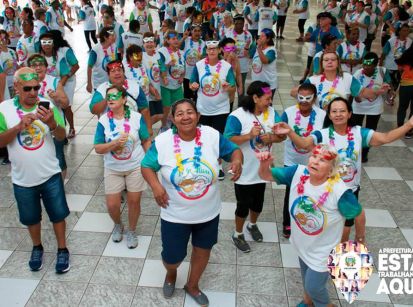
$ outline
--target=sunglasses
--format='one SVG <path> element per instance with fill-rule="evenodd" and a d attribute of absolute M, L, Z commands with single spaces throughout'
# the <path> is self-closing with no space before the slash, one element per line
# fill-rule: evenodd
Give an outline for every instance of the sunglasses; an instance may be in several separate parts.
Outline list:
<path fill-rule="evenodd" d="M 39 85 L 35 85 L 37 86 L 23 86 L 23 91 L 25 92 L 29 92 L 33 90 L 35 91 L 39 91 L 39 90 L 41 86 Z"/>
<path fill-rule="evenodd" d="M 122 92 L 118 92 L 116 93 L 108 93 L 106 96 L 106 100 L 109 101 L 115 101 L 119 100 L 122 96 Z"/>
<path fill-rule="evenodd" d="M 143 42 L 146 43 L 150 42 L 154 42 L 155 38 L 153 37 L 145 37 L 144 39 L 143 37 Z"/>
<path fill-rule="evenodd" d="M 53 45 L 53 40 L 41 40 L 41 45 L 45 46 L 46 45 Z"/>
<path fill-rule="evenodd" d="M 224 52 L 234 52 L 236 51 L 236 47 L 234 46 L 226 46 L 223 48 Z"/>
<path fill-rule="evenodd" d="M 305 96 L 298 94 L 297 97 L 298 102 L 300 103 L 304 103 L 311 102 L 313 100 L 314 96 L 314 94 L 313 94 L 306 96 Z"/>

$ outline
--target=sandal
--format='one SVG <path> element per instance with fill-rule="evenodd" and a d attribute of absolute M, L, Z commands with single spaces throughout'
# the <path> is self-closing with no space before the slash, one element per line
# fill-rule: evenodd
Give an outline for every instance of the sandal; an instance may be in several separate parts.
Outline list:
<path fill-rule="evenodd" d="M 70 129 L 68 134 L 67 138 L 70 139 L 75 137 L 75 129 Z"/>

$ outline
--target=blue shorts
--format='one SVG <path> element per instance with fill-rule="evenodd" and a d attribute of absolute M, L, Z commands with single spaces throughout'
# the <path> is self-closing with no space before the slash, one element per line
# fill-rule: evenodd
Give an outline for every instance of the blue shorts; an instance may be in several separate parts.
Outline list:
<path fill-rule="evenodd" d="M 192 236 L 192 246 L 210 250 L 217 243 L 218 233 L 219 215 L 210 221 L 198 224 L 185 224 L 169 222 L 161 219 L 161 223 L 162 257 L 163 261 L 168 264 L 176 264 L 183 261 L 187 254 L 187 247 L 191 234 Z"/>
<path fill-rule="evenodd" d="M 45 182 L 37 186 L 31 187 L 24 187 L 14 184 L 13 183 L 14 192 L 19 212 L 19 217 L 22 224 L 27 226 L 31 225 L 35 225 L 41 222 L 42 212 L 41 204 L 40 200 L 42 199 L 45 208 L 51 222 L 56 223 L 63 221 L 70 213 L 66 200 L 62 176 L 61 173 L 57 173 L 50 178 Z"/>
<path fill-rule="evenodd" d="M 56 152 L 56 156 L 59 162 L 59 166 L 62 172 L 63 171 L 67 169 L 67 167 L 64 151 L 64 145 L 65 141 L 64 140 L 60 141 L 53 138 Z"/>

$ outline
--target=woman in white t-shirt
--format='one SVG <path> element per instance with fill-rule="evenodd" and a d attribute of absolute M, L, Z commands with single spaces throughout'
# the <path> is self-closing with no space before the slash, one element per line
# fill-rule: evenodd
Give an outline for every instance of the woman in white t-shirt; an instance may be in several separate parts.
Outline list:
<path fill-rule="evenodd" d="M 260 164 L 259 175 L 263 180 L 274 181 L 278 184 L 284 184 L 290 187 L 289 210 L 292 222 L 290 242 L 298 254 L 304 289 L 304 300 L 296 306 L 331 306 L 327 285 L 330 279 L 327 263 L 330 252 L 340 241 L 340 237 L 343 230 L 345 218 L 354 218 L 362 213 L 362 208 L 355 196 L 340 178 L 338 170 L 339 156 L 335 148 L 326 144 L 314 146 L 307 165 L 297 165 L 286 167 L 272 167 L 273 158 L 270 152 L 259 153 Z"/>
<path fill-rule="evenodd" d="M 142 191 L 146 189 L 146 184 L 142 177 L 140 165 L 145 153 L 150 145 L 150 137 L 144 120 L 141 114 L 130 110 L 126 104 L 127 98 L 127 91 L 122 87 L 113 85 L 107 89 L 105 99 L 108 105 L 109 111 L 102 115 L 99 119 L 95 135 L 95 151 L 100 154 L 104 155 L 104 175 L 106 202 L 109 214 L 115 224 L 112 236 L 113 242 L 121 242 L 124 228 L 121 221 L 121 194 L 126 187 L 127 193 L 127 197 L 129 228 L 127 234 L 127 248 L 136 248 L 138 244 L 138 237 L 136 231 L 136 227 L 140 213 L 140 203 Z"/>
<path fill-rule="evenodd" d="M 232 180 L 238 180 L 241 174 L 242 154 L 236 145 L 225 138 L 216 130 L 208 126 L 198 125 L 200 115 L 197 111 L 195 104 L 192 100 L 182 99 L 172 104 L 171 111 L 174 127 L 158 135 L 155 139 L 142 162 L 142 173 L 145 179 L 151 187 L 156 201 L 161 208 L 162 261 L 167 271 L 163 288 L 164 298 L 171 298 L 174 292 L 177 275 L 177 269 L 186 256 L 189 239 L 192 235 L 192 255 L 189 279 L 184 287 L 185 291 L 200 305 L 208 305 L 208 298 L 199 288 L 199 280 L 208 263 L 212 246 L 217 243 L 219 215 L 221 210 L 221 203 L 219 189 L 217 183 L 217 176 L 219 168 L 218 159 L 223 158 L 231 163 Z M 156 172 L 159 172 L 162 184 L 159 180 Z"/>
<path fill-rule="evenodd" d="M 90 39 L 91 37 L 95 45 L 96 44 L 97 44 L 96 32 L 96 28 L 95 11 L 92 4 L 91 4 L 90 0 L 81 0 L 81 4 L 82 6 L 79 15 L 81 20 L 83 20 L 84 32 L 85 38 L 90 51 L 92 48 Z"/>
<path fill-rule="evenodd" d="M 360 190 L 361 170 L 361 156 L 362 148 L 374 146 L 380 146 L 394 141 L 404 136 L 413 126 L 413 117 L 403 126 L 385 133 L 377 132 L 373 130 L 354 125 L 351 119 L 352 113 L 352 107 L 349 101 L 341 97 L 337 97 L 330 102 L 327 109 L 327 116 L 324 123 L 325 128 L 318 131 L 314 131 L 308 137 L 300 137 L 286 123 L 279 123 L 274 128 L 274 134 L 287 134 L 297 147 L 302 149 L 309 150 L 313 149 L 317 144 L 329 144 L 335 147 L 338 152 L 340 159 L 339 171 L 341 178 L 347 186 L 354 192 L 357 197 Z M 356 240 L 364 244 L 365 238 L 365 215 L 363 214 L 356 221 Z M 343 232 L 342 242 L 348 241 L 351 228 L 355 221 L 349 218 L 345 224 L 345 228 Z"/>
<path fill-rule="evenodd" d="M 249 216 L 250 221 L 246 227 L 255 242 L 263 242 L 263 236 L 258 227 L 257 220 L 263 208 L 266 182 L 260 178 L 257 173 L 259 163 L 256 157 L 257 153 L 266 151 L 270 152 L 273 143 L 284 141 L 284 137 L 279 137 L 272 134 L 272 128 L 275 123 L 281 120 L 278 114 L 272 107 L 271 90 L 268 83 L 260 81 L 255 81 L 250 84 L 247 91 L 247 95 L 243 97 L 239 103 L 240 107 L 231 113 L 227 120 L 224 135 L 231 141 L 238 145 L 242 151 L 244 157 L 243 172 L 240 178 L 234 185 L 237 204 L 235 215 L 235 230 L 232 236 L 232 240 L 237 248 L 244 253 L 250 252 L 250 246 L 245 240 L 243 229 L 246 218 Z"/>

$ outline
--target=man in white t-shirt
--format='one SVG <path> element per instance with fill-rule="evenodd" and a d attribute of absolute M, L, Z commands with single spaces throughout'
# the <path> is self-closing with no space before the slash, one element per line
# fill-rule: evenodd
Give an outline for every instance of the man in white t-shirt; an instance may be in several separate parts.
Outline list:
<path fill-rule="evenodd" d="M 58 109 L 50 102 L 43 98 L 39 101 L 38 93 L 41 87 L 39 83 L 37 72 L 30 68 L 21 68 L 15 73 L 14 82 L 15 92 L 20 94 L 13 98 L 3 101 L 0 105 L 0 147 L 7 146 L 10 155 L 11 165 L 11 175 L 14 193 L 19 213 L 20 222 L 28 227 L 33 246 L 29 266 L 32 271 L 39 271 L 43 265 L 43 247 L 41 241 L 41 225 L 42 215 L 41 200 L 42 200 L 48 216 L 53 225 L 58 247 L 56 263 L 56 273 L 61 274 L 70 270 L 69 257 L 69 252 L 66 247 L 65 231 L 66 227 L 65 219 L 70 213 L 67 205 L 61 172 L 56 154 L 53 138 L 62 141 L 65 137 L 64 121 Z"/>

